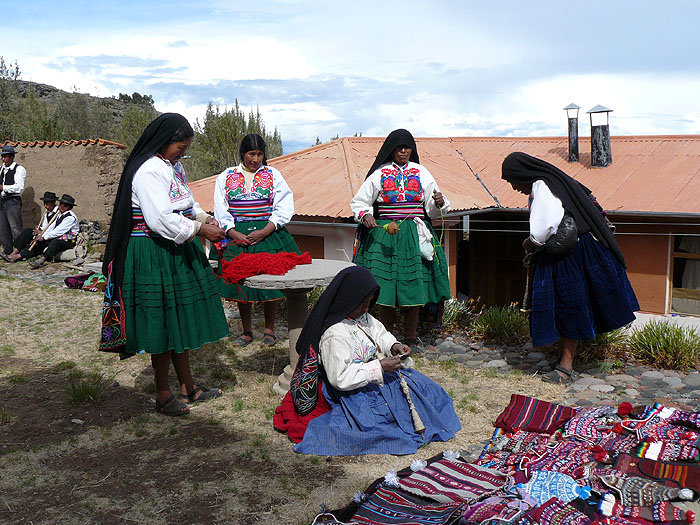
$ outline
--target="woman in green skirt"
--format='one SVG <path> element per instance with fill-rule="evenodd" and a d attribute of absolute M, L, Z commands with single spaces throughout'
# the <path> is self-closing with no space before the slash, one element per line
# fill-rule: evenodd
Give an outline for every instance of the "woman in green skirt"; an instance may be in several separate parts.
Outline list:
<path fill-rule="evenodd" d="M 389 134 L 381 148 L 364 182 L 350 204 L 356 221 L 360 223 L 361 239 L 355 255 L 355 263 L 369 270 L 381 286 L 377 303 L 380 307 L 380 319 L 390 333 L 394 331 L 395 308 L 402 307 L 404 319 L 404 341 L 415 350 L 422 350 L 417 345 L 417 331 L 420 307 L 428 303 L 437 303 L 450 297 L 448 270 L 443 249 L 436 237 L 429 219 L 440 218 L 449 208 L 449 202 L 440 192 L 434 178 L 424 166 L 420 165 L 415 141 L 411 133 L 404 129 L 397 129 Z"/>
<path fill-rule="evenodd" d="M 267 165 L 264 140 L 257 134 L 248 134 L 243 139 L 239 150 L 241 162 L 238 166 L 227 168 L 217 177 L 214 193 L 214 208 L 215 218 L 226 232 L 227 239 L 224 243 L 223 258 L 229 260 L 243 253 L 259 253 L 300 252 L 294 240 L 285 227 L 294 214 L 293 194 L 279 171 Z M 261 344 L 270 346 L 275 344 L 275 322 L 279 301 L 284 294 L 277 290 L 259 290 L 235 284 L 228 284 L 221 280 L 221 297 L 237 302 L 244 332 L 233 342 L 238 346 L 246 346 L 253 340 L 252 325 L 252 302 L 263 302 L 265 330 Z M 209 256 L 217 261 L 220 255 L 213 249 Z M 221 264 L 216 272 L 221 273 Z"/>
<path fill-rule="evenodd" d="M 213 218 L 204 213 L 194 200 L 179 160 L 191 144 L 194 134 L 192 127 L 181 114 L 167 113 L 158 117 L 146 127 L 127 160 L 119 184 L 104 258 L 103 271 L 108 280 L 105 292 L 100 350 L 120 353 L 123 358 L 139 353 L 150 353 L 155 378 L 157 411 L 170 416 L 184 415 L 189 411 L 186 403 L 205 401 L 221 395 L 223 391 L 194 384 L 190 368 L 189 351 L 227 336 L 229 332 L 220 297 L 217 283 L 197 236 L 216 242 L 224 238 L 224 232 Z M 180 395 L 176 398 L 170 388 L 168 378 L 169 365 L 172 360 L 180 385 Z"/>

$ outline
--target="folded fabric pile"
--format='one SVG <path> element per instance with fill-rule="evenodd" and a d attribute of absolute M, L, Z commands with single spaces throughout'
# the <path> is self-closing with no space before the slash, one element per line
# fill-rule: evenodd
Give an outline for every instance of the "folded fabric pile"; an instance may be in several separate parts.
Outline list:
<path fill-rule="evenodd" d="M 690 501 L 697 500 L 700 494 L 700 414 L 660 405 L 634 407 L 627 402 L 615 407 L 601 406 L 576 409 L 513 393 L 509 404 L 494 422 L 496 429 L 490 441 L 476 461 L 467 462 L 454 452 L 446 452 L 427 461 L 414 461 L 410 468 L 391 473 L 373 483 L 365 493 L 358 493 L 349 507 L 318 516 L 315 523 L 493 525 L 513 524 L 574 525 L 599 524 L 632 525 L 693 524 L 696 514 L 682 508 Z"/>

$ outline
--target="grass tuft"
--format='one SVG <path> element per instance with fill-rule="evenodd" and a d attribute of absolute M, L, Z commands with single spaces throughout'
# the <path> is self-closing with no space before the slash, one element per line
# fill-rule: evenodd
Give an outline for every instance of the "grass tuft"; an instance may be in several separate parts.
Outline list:
<path fill-rule="evenodd" d="M 694 327 L 681 326 L 675 323 L 664 321 L 651 320 L 640 328 L 633 329 L 629 340 L 631 353 L 635 358 L 644 363 L 667 369 L 682 370 L 697 367 L 700 363 L 700 334 Z"/>
<path fill-rule="evenodd" d="M 529 337 L 529 332 L 528 319 L 518 308 L 516 304 L 512 304 L 506 307 L 492 307 L 483 309 L 476 318 L 473 324 L 475 333 L 487 341 L 494 342 L 500 344 L 517 344 L 527 341 Z"/>
<path fill-rule="evenodd" d="M 114 378 L 108 376 L 103 372 L 92 372 L 85 374 L 79 370 L 71 370 L 68 376 L 68 399 L 70 403 L 96 402 L 101 396 L 104 391 L 112 382 Z"/>
<path fill-rule="evenodd" d="M 451 298 L 444 303 L 443 324 L 445 328 L 451 329 L 468 328 L 477 316 L 477 301 L 471 298 L 466 301 L 461 301 L 455 298 Z"/>

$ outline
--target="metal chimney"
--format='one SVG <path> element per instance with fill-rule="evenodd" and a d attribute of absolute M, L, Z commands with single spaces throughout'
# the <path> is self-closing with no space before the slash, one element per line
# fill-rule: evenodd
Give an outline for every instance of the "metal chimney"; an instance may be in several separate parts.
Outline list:
<path fill-rule="evenodd" d="M 590 114 L 591 132 L 591 165 L 594 167 L 606 167 L 612 163 L 612 158 L 610 137 L 609 124 L 609 114 L 612 110 L 600 105 L 598 105 L 586 112 Z"/>
<path fill-rule="evenodd" d="M 569 162 L 578 162 L 579 158 L 578 124 L 578 115 L 580 107 L 573 103 L 572 103 L 563 109 L 567 111 L 568 121 L 568 132 L 569 154 Z"/>

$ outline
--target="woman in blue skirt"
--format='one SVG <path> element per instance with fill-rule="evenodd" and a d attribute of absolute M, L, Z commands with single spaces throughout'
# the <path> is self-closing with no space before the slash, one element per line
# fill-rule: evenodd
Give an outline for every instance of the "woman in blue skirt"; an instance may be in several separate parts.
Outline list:
<path fill-rule="evenodd" d="M 567 382 L 571 379 L 578 341 L 592 339 L 598 334 L 608 332 L 626 325 L 635 319 L 634 311 L 639 310 L 639 305 L 626 274 L 624 258 L 602 209 L 587 188 L 551 164 L 521 152 L 509 154 L 502 164 L 502 178 L 510 183 L 514 190 L 529 195 L 530 236 L 522 243 L 527 253 L 526 263 L 532 265 L 530 328 L 534 347 L 548 346 L 560 340 L 562 358 L 554 370 L 542 377 L 544 381 L 559 383 Z M 572 231 L 573 248 L 562 254 L 561 236 L 568 230 Z M 565 223 L 571 224 L 571 217 L 576 225 L 568 228 Z M 552 247 L 555 240 L 560 247 Z"/>

